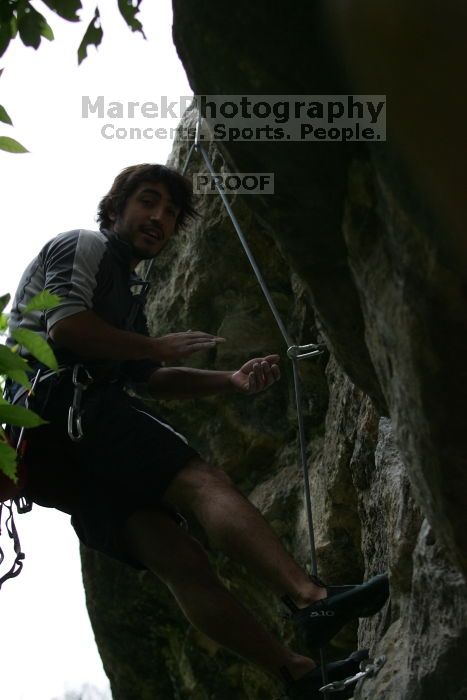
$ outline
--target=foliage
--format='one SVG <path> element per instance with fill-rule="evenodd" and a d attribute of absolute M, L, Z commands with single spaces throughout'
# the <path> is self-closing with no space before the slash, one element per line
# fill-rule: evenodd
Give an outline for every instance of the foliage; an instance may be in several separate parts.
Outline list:
<path fill-rule="evenodd" d="M 54 36 L 53 31 L 43 15 L 31 5 L 30 0 L 8 0 L 0 3 L 0 58 L 4 55 L 11 42 L 19 38 L 25 46 L 29 46 L 38 49 L 43 39 L 53 42 Z M 101 26 L 99 8 L 96 6 L 93 18 L 87 27 L 77 51 L 79 65 L 86 57 L 89 45 L 99 46 L 103 37 L 103 30 Z M 71 22 L 80 22 L 82 18 L 77 14 L 82 8 L 81 0 L 42 0 L 43 4 L 62 18 Z M 118 8 L 123 18 L 130 29 L 146 38 L 141 23 L 137 17 L 140 10 L 141 0 L 117 0 Z M 16 153 L 28 153 L 27 149 L 15 140 L 6 136 L 0 136 L 0 150 Z M 12 121 L 4 107 L 0 105 L 0 122 L 12 125 Z"/>
<path fill-rule="evenodd" d="M 2 136 L 0 138 L 0 150 L 2 150 L 13 153 L 24 153 L 28 152 L 26 148 L 21 144 L 14 139 L 10 137 Z"/>
<path fill-rule="evenodd" d="M 30 354 L 44 364 L 52 369 L 58 369 L 57 361 L 50 346 L 40 335 L 27 329 L 18 328 L 11 334 L 18 343 L 12 348 L 0 344 L 0 375 L 3 379 L 7 377 L 20 384 L 30 391 L 32 387 L 27 374 L 31 369 L 27 361 L 18 354 L 18 350 L 22 346 L 27 349 Z M 19 406 L 14 406 L 0 396 L 0 423 L 27 428 L 36 427 L 47 422 L 33 411 Z M 17 477 L 16 451 L 8 442 L 3 427 L 0 427 L 0 470 L 16 483 Z M 32 299 L 23 312 L 23 316 L 36 311 L 43 311 L 55 307 L 60 301 L 60 297 L 44 290 Z M 3 312 L 10 299 L 10 294 L 0 297 L 0 334 L 5 335 L 8 324 L 8 314 Z"/>
<path fill-rule="evenodd" d="M 98 7 L 96 7 L 94 16 L 87 28 L 82 40 L 78 49 L 78 63 L 81 63 L 87 55 L 87 49 L 90 44 L 98 47 L 102 40 L 103 35 L 103 31 L 100 24 L 100 15 Z"/>

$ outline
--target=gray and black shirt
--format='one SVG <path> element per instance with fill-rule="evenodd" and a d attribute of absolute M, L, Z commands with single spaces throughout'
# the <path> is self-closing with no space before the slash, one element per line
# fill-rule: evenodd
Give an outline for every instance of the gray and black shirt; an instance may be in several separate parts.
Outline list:
<path fill-rule="evenodd" d="M 129 244 L 113 232 L 78 229 L 62 233 L 46 243 L 36 257 L 29 263 L 22 276 L 16 292 L 9 320 L 9 335 L 6 341 L 7 346 L 12 347 L 17 344 L 11 334 L 14 329 L 19 327 L 29 329 L 40 334 L 51 346 L 60 365 L 71 365 L 81 361 L 90 366 L 112 371 L 113 376 L 119 376 L 132 382 L 144 382 L 161 364 L 151 360 L 129 361 L 121 362 L 109 360 L 83 358 L 68 349 L 58 347 L 50 336 L 51 329 L 60 320 L 86 310 L 92 310 L 102 319 L 118 329 L 136 332 L 149 336 L 147 321 L 142 303 L 134 296 L 141 291 L 142 279 L 130 270 L 131 249 Z M 59 305 L 49 310 L 28 312 L 24 317 L 22 313 L 32 298 L 45 289 L 62 297 Z M 19 351 L 34 367 L 38 362 L 31 356 L 26 348 L 21 347 Z M 137 309 L 132 322 L 132 310 L 136 303 Z"/>

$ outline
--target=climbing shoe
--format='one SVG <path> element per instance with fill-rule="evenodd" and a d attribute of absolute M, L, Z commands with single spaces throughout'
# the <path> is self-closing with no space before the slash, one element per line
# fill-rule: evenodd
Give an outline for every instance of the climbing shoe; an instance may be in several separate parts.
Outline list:
<path fill-rule="evenodd" d="M 282 674 L 285 682 L 285 695 L 282 696 L 282 700 L 323 700 L 324 696 L 318 689 L 324 685 L 321 667 L 317 667 L 297 680 L 294 681 L 287 669 L 281 669 Z M 348 658 L 338 661 L 326 664 L 326 683 L 330 683 L 336 681 L 340 681 L 353 676 L 360 671 L 360 662 L 368 659 L 368 650 L 364 649 L 352 653 Z M 357 681 L 354 682 L 343 690 L 331 694 L 338 700 L 344 700 L 344 698 L 351 698 Z"/>
<path fill-rule="evenodd" d="M 361 617 L 368 617 L 374 615 L 385 603 L 389 595 L 389 583 L 387 574 L 380 574 L 361 584 L 350 586 L 327 586 L 315 577 L 311 577 L 316 585 L 326 588 L 327 597 L 317 601 L 305 608 L 300 609 L 286 595 L 281 599 L 291 612 L 289 617 L 296 626 L 300 637 L 312 648 L 319 648 L 328 642 L 348 621 Z"/>

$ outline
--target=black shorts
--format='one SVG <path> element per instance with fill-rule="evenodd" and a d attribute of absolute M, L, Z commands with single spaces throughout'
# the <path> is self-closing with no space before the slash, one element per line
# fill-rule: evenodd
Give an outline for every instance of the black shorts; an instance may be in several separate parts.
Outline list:
<path fill-rule="evenodd" d="M 120 545 L 120 538 L 125 522 L 132 513 L 141 508 L 152 507 L 164 509 L 180 523 L 184 518 L 163 500 L 165 491 L 176 474 L 191 460 L 200 457 L 183 436 L 164 420 L 150 413 L 142 401 L 126 393 L 121 382 L 91 385 L 83 394 L 83 440 L 74 443 L 67 434 L 68 409 L 72 400 L 73 390 L 70 371 L 39 384 L 31 405 L 50 424 L 26 431 L 28 481 L 25 494 L 38 504 L 63 510 L 71 514 L 71 522 L 80 540 L 87 546 L 140 569 L 146 568 L 131 558 Z"/>

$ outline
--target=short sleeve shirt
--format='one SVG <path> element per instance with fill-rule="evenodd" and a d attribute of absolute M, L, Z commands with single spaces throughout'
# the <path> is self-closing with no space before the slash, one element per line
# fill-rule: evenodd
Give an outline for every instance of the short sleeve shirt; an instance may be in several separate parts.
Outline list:
<path fill-rule="evenodd" d="M 133 382 L 144 382 L 161 364 L 150 360 L 142 360 L 121 362 L 109 360 L 82 358 L 71 350 L 56 346 L 50 336 L 50 331 L 58 321 L 83 311 L 92 310 L 101 318 L 118 329 L 136 332 L 149 336 L 147 320 L 142 303 L 137 297 L 144 282 L 140 277 L 130 271 L 131 247 L 114 232 L 78 229 L 59 234 L 45 244 L 38 254 L 27 266 L 18 285 L 9 319 L 9 335 L 5 343 L 11 347 L 17 343 L 11 334 L 15 328 L 25 328 L 39 333 L 52 347 L 60 364 L 72 364 L 81 361 L 98 368 L 103 368 Z M 59 295 L 62 301 L 50 310 L 22 313 L 32 298 L 43 290 Z M 33 364 L 38 364 L 24 346 L 18 352 Z"/>

